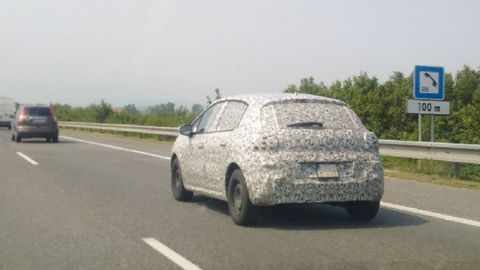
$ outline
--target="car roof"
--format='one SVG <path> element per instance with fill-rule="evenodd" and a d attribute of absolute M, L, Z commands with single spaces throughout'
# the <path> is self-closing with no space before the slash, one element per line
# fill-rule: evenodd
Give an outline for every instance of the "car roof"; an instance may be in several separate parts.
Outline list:
<path fill-rule="evenodd" d="M 24 104 L 20 106 L 23 106 L 21 107 L 28 108 L 48 108 L 51 106 L 39 104 L 38 105 L 32 104 Z"/>
<path fill-rule="evenodd" d="M 328 103 L 333 103 L 339 105 L 347 105 L 344 102 L 339 100 L 325 97 L 307 94 L 289 93 L 267 93 L 263 94 L 256 94 L 236 95 L 222 98 L 214 102 L 215 103 L 231 100 L 237 100 L 245 102 L 250 105 L 255 105 L 261 107 L 269 103 L 293 100 L 298 100 L 307 99 L 316 100 Z"/>

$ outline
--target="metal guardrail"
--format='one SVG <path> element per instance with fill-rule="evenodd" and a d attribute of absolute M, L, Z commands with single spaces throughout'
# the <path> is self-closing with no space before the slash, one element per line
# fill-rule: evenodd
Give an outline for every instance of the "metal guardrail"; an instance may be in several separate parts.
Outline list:
<path fill-rule="evenodd" d="M 431 142 L 401 141 L 393 140 L 380 140 L 380 151 L 381 155 L 392 156 L 417 159 L 436 160 L 463 163 L 480 164 L 480 145 L 476 144 L 459 144 L 453 143 Z"/>
<path fill-rule="evenodd" d="M 98 130 L 126 132 L 157 135 L 174 136 L 176 137 L 178 134 L 178 128 L 172 127 L 145 126 L 139 125 L 110 124 L 98 123 L 75 122 L 63 121 L 59 121 L 58 123 L 60 127 L 79 128 Z"/>
<path fill-rule="evenodd" d="M 403 141 L 391 140 L 379 140 L 380 146 L 380 151 L 381 155 L 409 158 L 417 159 L 436 160 L 463 163 L 480 164 L 480 145 L 472 144 L 458 144 L 452 143 L 430 142 Z M 172 127 L 145 126 L 137 125 L 110 124 L 96 123 L 74 122 L 59 121 L 59 127 L 80 128 L 98 130 L 125 132 L 159 135 L 170 136 L 178 136 L 178 128 Z"/>

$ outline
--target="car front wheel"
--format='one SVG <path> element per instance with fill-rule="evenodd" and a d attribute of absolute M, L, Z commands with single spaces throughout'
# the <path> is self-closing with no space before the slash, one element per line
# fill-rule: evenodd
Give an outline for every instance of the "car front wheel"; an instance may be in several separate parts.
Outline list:
<path fill-rule="evenodd" d="M 380 203 L 379 201 L 359 201 L 357 202 L 351 202 L 347 203 L 345 207 L 347 212 L 352 219 L 356 221 L 366 221 L 370 220 L 374 218 L 378 212 Z"/>
<path fill-rule="evenodd" d="M 179 163 L 177 159 L 175 159 L 172 164 L 171 171 L 171 187 L 174 198 L 178 201 L 189 201 L 191 200 L 193 196 L 193 192 L 188 191 L 184 188 L 182 176 L 179 165 Z"/>
<path fill-rule="evenodd" d="M 235 224 L 244 226 L 252 224 L 255 219 L 255 206 L 250 202 L 247 186 L 246 186 L 244 177 L 240 169 L 236 169 L 232 174 L 229 181 L 227 195 L 229 212 Z"/>

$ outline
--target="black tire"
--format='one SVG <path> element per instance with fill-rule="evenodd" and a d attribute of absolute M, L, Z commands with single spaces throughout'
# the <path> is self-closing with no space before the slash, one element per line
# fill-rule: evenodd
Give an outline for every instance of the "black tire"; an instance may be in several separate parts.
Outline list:
<path fill-rule="evenodd" d="M 172 162 L 171 171 L 171 187 L 173 195 L 174 198 L 178 201 L 189 201 L 191 200 L 193 196 L 193 192 L 188 191 L 184 188 L 182 176 L 178 160 L 176 159 Z"/>
<path fill-rule="evenodd" d="M 51 141 L 55 143 L 59 142 L 58 141 L 58 136 L 53 136 L 55 137 L 51 138 Z"/>
<path fill-rule="evenodd" d="M 15 136 L 15 140 L 18 144 L 19 143 L 22 141 L 22 137 L 21 139 L 20 135 L 16 134 Z"/>
<path fill-rule="evenodd" d="M 350 218 L 356 221 L 368 221 L 374 218 L 378 212 L 380 203 L 379 201 L 359 201 L 357 202 L 352 202 L 348 203 L 345 207 L 348 214 L 349 214 Z"/>
<path fill-rule="evenodd" d="M 246 185 L 244 177 L 240 169 L 236 169 L 232 174 L 229 181 L 228 186 L 227 192 L 228 206 L 229 212 L 235 224 L 243 226 L 249 225 L 253 223 L 256 219 L 255 206 L 251 202 L 249 196 L 248 190 Z"/>
<path fill-rule="evenodd" d="M 15 134 L 12 134 L 11 139 L 13 141 L 15 141 Z"/>
<path fill-rule="evenodd" d="M 46 139 L 46 142 L 50 142 L 53 140 L 49 137 L 44 138 Z"/>
<path fill-rule="evenodd" d="M 8 130 L 11 130 L 11 125 L 9 125 L 8 128 Z"/>

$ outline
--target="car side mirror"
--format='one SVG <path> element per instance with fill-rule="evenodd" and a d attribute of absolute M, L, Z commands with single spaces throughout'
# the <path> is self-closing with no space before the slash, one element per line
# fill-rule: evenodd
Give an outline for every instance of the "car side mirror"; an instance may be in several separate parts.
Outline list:
<path fill-rule="evenodd" d="M 179 127 L 179 133 L 183 135 L 190 136 L 193 134 L 192 127 L 192 125 L 188 124 L 186 124 Z"/>

